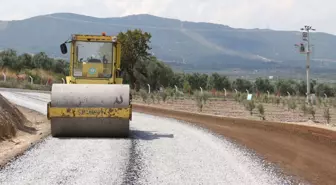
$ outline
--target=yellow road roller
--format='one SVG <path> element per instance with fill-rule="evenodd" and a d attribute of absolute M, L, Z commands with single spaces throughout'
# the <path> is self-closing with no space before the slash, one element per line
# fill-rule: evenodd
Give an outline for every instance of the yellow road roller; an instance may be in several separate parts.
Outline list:
<path fill-rule="evenodd" d="M 69 40 L 61 44 L 60 47 L 62 54 L 68 54 L 67 43 L 71 44 L 70 54 L 69 76 L 66 76 L 65 84 L 52 84 L 51 99 L 47 106 L 47 116 L 51 123 L 51 135 L 54 137 L 128 137 L 129 133 L 130 121 L 132 118 L 132 109 L 130 89 L 129 84 L 123 84 L 120 67 L 121 61 L 121 45 L 116 36 L 107 36 L 104 32 L 100 35 L 95 35 L 73 34 Z"/>

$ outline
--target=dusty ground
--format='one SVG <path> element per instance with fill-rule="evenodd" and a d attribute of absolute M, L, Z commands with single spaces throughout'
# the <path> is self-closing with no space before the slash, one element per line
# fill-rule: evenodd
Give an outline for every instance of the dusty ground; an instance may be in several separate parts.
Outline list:
<path fill-rule="evenodd" d="M 235 101 L 231 98 L 227 98 L 226 100 L 218 98 L 219 99 L 213 100 L 209 99 L 206 103 L 203 108 L 202 113 L 229 117 L 248 118 L 246 119 L 260 120 L 259 113 L 257 107 L 259 103 L 255 103 L 256 107 L 253 111 L 253 115 L 250 115 L 249 111 L 246 110 L 243 104 Z M 313 116 L 308 113 L 304 114 L 304 113 L 301 109 L 302 104 L 296 102 L 296 106 L 295 110 L 288 110 L 288 104 L 283 105 L 281 102 L 278 106 L 274 103 L 262 103 L 264 107 L 265 111 L 265 116 L 266 120 L 272 121 L 289 122 L 297 122 L 302 123 L 313 122 Z M 176 100 L 168 99 L 164 104 L 161 100 L 159 104 L 156 99 L 154 104 L 151 98 L 148 103 L 153 106 L 160 107 L 164 106 L 166 108 L 185 111 L 186 110 L 192 112 L 199 112 L 199 108 L 197 106 L 196 101 L 189 98 L 185 98 Z M 329 106 L 330 110 L 330 115 L 331 119 L 328 125 L 326 119 L 323 115 L 324 111 L 323 105 L 315 105 L 314 108 L 316 112 L 314 122 L 323 125 L 327 125 L 331 127 L 336 127 L 336 108 L 333 106 Z M 138 95 L 134 100 L 135 103 L 144 103 Z"/>
<path fill-rule="evenodd" d="M 280 125 L 269 122 L 264 122 L 260 127 L 256 122 L 251 120 L 237 121 L 233 122 L 232 119 L 220 119 L 212 117 L 205 117 L 180 113 L 180 114 L 173 113 L 166 110 L 161 111 L 150 109 L 140 109 L 135 106 L 135 110 L 156 115 L 172 117 L 192 122 L 200 125 L 237 142 L 255 151 L 269 161 L 279 165 L 287 173 L 291 175 L 297 176 L 313 184 L 336 184 L 336 178 L 335 174 L 336 168 L 336 136 L 335 132 L 328 132 L 324 130 L 316 130 L 306 127 L 300 131 L 292 126 L 286 126 L 286 130 Z M 26 125 L 38 129 L 36 134 L 29 134 L 18 130 L 17 136 L 11 140 L 0 142 L 0 166 L 19 153 L 30 147 L 35 141 L 49 134 L 50 127 L 45 115 L 40 114 L 34 111 L 19 107 L 19 109 L 29 120 L 31 125 Z M 211 101 L 204 107 L 203 112 L 209 114 L 214 114 L 231 117 L 243 117 L 255 120 L 260 119 L 255 115 L 251 116 L 241 105 L 233 101 Z M 277 108 L 276 105 L 267 105 L 269 111 L 268 115 L 274 115 L 274 117 L 268 116 L 271 120 L 294 122 L 298 119 L 304 121 L 308 120 L 309 116 L 300 118 L 300 111 L 295 112 L 289 111 L 281 105 Z M 197 112 L 194 100 L 180 100 L 179 103 L 170 102 L 164 104 L 164 107 L 173 110 L 179 110 Z M 163 108 L 162 103 L 153 106 Z M 323 123 L 318 125 L 322 128 Z M 334 130 L 335 128 L 328 127 Z"/>
<path fill-rule="evenodd" d="M 41 139 L 49 135 L 50 131 L 50 125 L 45 115 L 29 109 L 18 106 L 16 106 L 21 113 L 30 121 L 25 123 L 25 126 L 31 127 L 36 129 L 36 132 L 32 133 L 30 133 L 18 130 L 15 137 L 8 139 L 4 141 L 0 141 L 0 167 L 4 165 L 12 159 L 18 155 L 22 153 L 31 146 L 37 142 Z"/>
<path fill-rule="evenodd" d="M 173 110 L 162 110 L 158 109 L 156 104 L 156 109 L 146 108 L 134 105 L 136 111 L 162 116 L 170 117 L 198 124 L 213 131 L 237 142 L 253 150 L 260 155 L 266 160 L 275 163 L 288 174 L 302 179 L 312 184 L 336 184 L 336 178 L 335 174 L 336 168 L 336 129 L 332 128 L 324 129 L 308 127 L 300 127 L 295 124 L 281 124 L 265 121 L 261 124 L 257 121 L 232 118 L 220 118 L 213 116 L 200 116 L 195 113 L 179 113 Z"/>

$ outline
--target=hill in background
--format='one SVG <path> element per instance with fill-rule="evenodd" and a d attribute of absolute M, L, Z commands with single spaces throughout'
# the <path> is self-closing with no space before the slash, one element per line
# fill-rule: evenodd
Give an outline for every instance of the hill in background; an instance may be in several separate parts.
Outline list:
<path fill-rule="evenodd" d="M 152 41 L 151 45 L 153 54 L 176 69 L 189 71 L 224 71 L 234 74 L 246 74 L 246 70 L 249 74 L 264 75 L 273 75 L 304 74 L 305 70 L 305 55 L 299 54 L 294 44 L 301 42 L 301 36 L 300 32 L 285 31 L 278 31 L 262 29 L 237 29 L 224 25 L 205 23 L 198 23 L 158 17 L 145 14 L 114 18 L 98 18 L 68 13 L 58 13 L 56 14 L 44 15 L 22 20 L 10 21 L 0 21 L 0 49 L 12 48 L 20 52 L 36 53 L 42 51 L 53 57 L 66 57 L 61 55 L 59 48 L 60 43 L 64 42 L 73 33 L 99 34 L 104 31 L 110 35 L 115 35 L 122 31 L 129 29 L 139 28 L 152 34 Z M 312 67 L 313 73 L 329 73 L 336 69 L 336 54 L 333 50 L 333 46 L 336 42 L 336 36 L 324 33 L 313 33 L 311 36 L 314 49 L 312 56 Z"/>

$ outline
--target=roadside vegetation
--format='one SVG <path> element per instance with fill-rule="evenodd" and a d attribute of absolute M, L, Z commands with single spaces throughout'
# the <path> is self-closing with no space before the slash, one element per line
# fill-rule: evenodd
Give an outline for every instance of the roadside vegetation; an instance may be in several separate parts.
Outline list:
<path fill-rule="evenodd" d="M 147 104 L 168 104 L 170 103 L 181 104 L 182 109 L 187 110 L 190 103 L 192 109 L 199 112 L 214 112 L 214 114 L 226 115 L 230 113 L 235 116 L 250 117 L 255 117 L 262 120 L 271 120 L 280 117 L 289 121 L 300 121 L 308 119 L 316 122 L 317 121 L 333 124 L 334 110 L 336 106 L 336 85 L 319 83 L 313 79 L 310 83 L 311 85 L 311 93 L 316 96 L 309 103 L 305 102 L 306 82 L 292 79 L 281 79 L 273 80 L 266 78 L 258 78 L 253 81 L 241 78 L 232 79 L 223 74 L 215 73 L 211 74 L 191 73 L 184 73 L 174 72 L 171 67 L 159 60 L 150 52 L 151 48 L 150 46 L 151 34 L 137 29 L 119 33 L 118 38 L 122 45 L 122 68 L 124 83 L 130 84 L 135 101 L 140 101 Z M 45 53 L 41 52 L 35 55 L 26 54 L 19 54 L 12 49 L 8 49 L 0 52 L 0 64 L 2 72 L 8 73 L 6 81 L 1 77 L 0 87 L 16 87 L 32 89 L 50 90 L 49 78 L 54 83 L 62 83 L 61 79 L 69 73 L 68 68 L 68 62 L 63 60 L 50 58 Z M 252 94 L 252 100 L 247 100 L 247 94 Z M 34 78 L 33 84 L 30 83 L 29 76 Z M 283 116 L 284 112 L 291 116 Z M 239 114 L 234 112 L 244 112 Z M 288 118 L 292 116 L 297 118 Z M 228 110 L 225 112 L 220 110 Z"/>
<path fill-rule="evenodd" d="M 13 49 L 8 49 L 0 52 L 0 64 L 1 72 L 0 74 L 1 78 L 0 87 L 15 88 L 20 88 L 40 90 L 50 90 L 50 85 L 52 82 L 56 82 L 60 83 L 66 74 L 68 74 L 68 69 L 69 63 L 63 60 L 50 58 L 43 52 L 38 53 L 34 55 L 28 54 L 27 53 L 19 54 Z M 32 77 L 33 81 L 29 78 Z"/>

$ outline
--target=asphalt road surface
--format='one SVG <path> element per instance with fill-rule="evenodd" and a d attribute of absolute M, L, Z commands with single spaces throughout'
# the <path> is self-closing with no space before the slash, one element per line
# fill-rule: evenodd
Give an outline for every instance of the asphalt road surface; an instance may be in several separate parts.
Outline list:
<path fill-rule="evenodd" d="M 174 120 L 137 113 L 134 114 L 131 124 L 131 139 L 60 139 L 49 137 L 32 148 L 22 156 L 4 168 L 0 170 L 0 185 L 12 184 L 14 185 L 29 184 L 35 185 L 70 184 L 157 184 L 232 184 L 236 185 L 243 184 L 250 185 L 290 184 L 288 178 L 279 175 L 275 170 L 248 151 L 237 146 L 224 139 L 199 128 Z M 0 89 L 0 93 L 14 103 L 46 114 L 47 102 L 51 99 L 49 94 L 12 91 L 5 91 Z"/>

